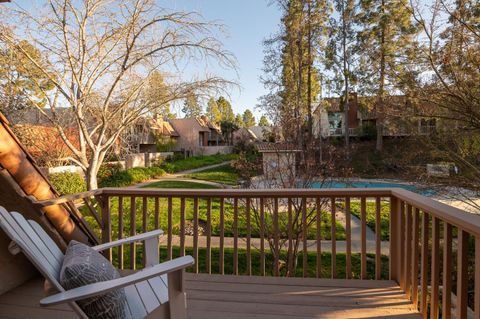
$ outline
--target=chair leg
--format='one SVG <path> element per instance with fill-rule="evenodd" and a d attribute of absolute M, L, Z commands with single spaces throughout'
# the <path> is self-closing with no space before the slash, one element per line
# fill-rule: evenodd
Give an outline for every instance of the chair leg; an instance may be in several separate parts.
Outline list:
<path fill-rule="evenodd" d="M 168 274 L 168 285 L 169 303 L 168 301 L 170 316 L 171 319 L 186 319 L 187 315 L 186 308 L 185 285 L 184 270 L 178 270 Z"/>

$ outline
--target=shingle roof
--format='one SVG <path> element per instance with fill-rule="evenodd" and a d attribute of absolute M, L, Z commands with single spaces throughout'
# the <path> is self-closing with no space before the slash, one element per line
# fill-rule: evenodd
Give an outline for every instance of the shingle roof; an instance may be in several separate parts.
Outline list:
<path fill-rule="evenodd" d="M 267 153 L 286 152 L 299 152 L 302 150 L 295 145 L 291 143 L 259 143 L 258 145 L 257 143 L 257 148 L 260 153 Z"/>

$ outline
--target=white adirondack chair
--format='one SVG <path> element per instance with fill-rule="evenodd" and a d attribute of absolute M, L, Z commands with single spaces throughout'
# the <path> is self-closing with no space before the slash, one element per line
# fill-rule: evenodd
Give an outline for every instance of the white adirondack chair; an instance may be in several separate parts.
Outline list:
<path fill-rule="evenodd" d="M 100 245 L 93 247 L 96 251 L 100 251 L 124 244 L 140 241 L 145 241 L 146 258 L 146 268 L 130 275 L 117 279 L 91 284 L 66 291 L 59 283 L 59 276 L 64 256 L 59 248 L 38 223 L 31 220 L 27 220 L 20 214 L 16 212 L 9 212 L 4 208 L 0 206 L 0 226 L 12 240 L 8 250 L 15 254 L 23 252 L 26 256 L 41 273 L 60 292 L 39 301 L 42 306 L 54 305 L 68 303 L 81 318 L 88 318 L 75 301 L 101 294 L 124 287 L 128 305 L 130 318 L 186 318 L 186 303 L 184 287 L 184 269 L 194 264 L 194 259 L 190 256 L 186 256 L 158 264 L 158 241 L 163 232 L 158 230 Z"/>

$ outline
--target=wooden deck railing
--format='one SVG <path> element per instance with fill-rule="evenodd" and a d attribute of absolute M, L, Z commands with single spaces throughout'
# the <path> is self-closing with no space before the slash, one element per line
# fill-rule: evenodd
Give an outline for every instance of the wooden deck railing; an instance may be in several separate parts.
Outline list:
<path fill-rule="evenodd" d="M 473 309 L 475 318 L 480 319 L 480 217 L 402 189 L 342 189 L 194 190 L 115 188 L 106 188 L 94 192 L 76 195 L 75 199 L 87 199 L 87 210 L 97 217 L 90 218 L 98 224 L 104 242 L 162 227 L 165 233 L 165 240 L 159 251 L 165 260 L 189 253 L 197 260 L 192 272 L 199 272 L 242 275 L 307 276 L 335 278 L 388 279 L 395 280 L 425 318 L 467 318 L 467 313 Z M 140 261 L 141 246 L 132 245 L 106 254 L 121 268 L 135 268 Z M 51 201 L 37 202 L 38 207 L 66 202 L 61 198 Z M 102 212 L 98 215 L 88 199 L 94 195 Z M 374 231 L 373 238 L 369 228 Z"/>

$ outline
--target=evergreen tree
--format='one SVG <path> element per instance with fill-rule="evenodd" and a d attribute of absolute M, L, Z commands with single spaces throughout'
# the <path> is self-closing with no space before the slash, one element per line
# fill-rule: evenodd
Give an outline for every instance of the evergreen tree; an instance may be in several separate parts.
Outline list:
<path fill-rule="evenodd" d="M 248 128 L 256 125 L 256 121 L 254 115 L 253 117 L 253 113 L 248 109 L 246 109 L 243 114 L 243 120 L 244 126 Z"/>
<path fill-rule="evenodd" d="M 167 98 L 170 93 L 167 85 L 164 80 L 164 76 L 160 72 L 156 71 L 149 76 L 147 87 L 145 94 L 145 102 L 154 106 L 152 113 L 153 113 L 163 118 L 174 118 L 175 114 L 171 113 L 170 108 L 170 104 L 164 102 L 169 99 Z"/>
<path fill-rule="evenodd" d="M 54 88 L 53 82 L 48 77 L 52 75 L 46 75 L 42 72 L 28 59 L 14 48 L 5 43 L 0 48 L 0 110 L 7 116 L 12 113 L 26 108 L 33 107 L 33 103 L 42 107 L 46 104 L 47 92 Z M 27 41 L 21 40 L 18 45 L 43 66 L 48 68 L 46 59 L 39 50 Z M 9 32 L 9 30 L 1 30 L 5 32 Z"/>
<path fill-rule="evenodd" d="M 351 85 L 355 78 L 353 70 L 356 56 L 355 44 L 356 32 L 354 27 L 356 20 L 356 5 L 355 0 L 334 0 L 334 7 L 337 14 L 331 19 L 328 45 L 326 48 L 326 68 L 332 71 L 334 87 L 336 93 L 342 96 L 342 104 L 345 116 L 344 117 L 345 152 L 347 160 L 350 156 L 349 117 L 348 118 L 349 108 L 349 96 Z"/>
<path fill-rule="evenodd" d="M 283 43 L 282 50 L 282 82 L 280 118 L 287 138 L 296 139 L 302 144 L 305 139 L 303 129 L 306 125 L 309 134 L 308 138 L 311 139 L 313 126 L 312 109 L 314 100 L 318 96 L 320 89 L 318 78 L 319 70 L 314 66 L 317 55 L 315 48 L 320 35 L 324 30 L 328 12 L 326 0 L 289 0 L 285 6 L 282 21 L 283 29 L 281 39 Z"/>
<path fill-rule="evenodd" d="M 270 124 L 268 120 L 265 115 L 262 115 L 260 118 L 258 125 L 262 127 L 270 126 Z"/>
<path fill-rule="evenodd" d="M 232 107 L 229 101 L 227 100 L 222 96 L 221 95 L 216 102 L 221 117 L 220 121 L 224 121 L 233 122 L 235 119 L 235 115 L 233 111 Z"/>
<path fill-rule="evenodd" d="M 376 96 L 377 137 L 376 150 L 381 151 L 383 147 L 383 131 L 385 116 L 385 98 L 388 93 L 392 93 L 401 88 L 402 77 L 406 76 L 408 56 L 414 54 L 414 36 L 418 31 L 412 20 L 412 11 L 408 0 L 371 0 L 367 1 L 360 1 L 360 9 L 359 20 L 361 29 L 358 36 L 363 62 L 363 68 L 359 73 L 363 75 L 358 82 L 364 94 Z"/>
<path fill-rule="evenodd" d="M 184 104 L 182 110 L 185 116 L 183 117 L 188 118 L 195 118 L 201 115 L 203 110 L 202 111 L 202 106 L 199 104 L 198 99 L 196 95 L 192 93 L 192 94 L 188 95 L 184 102 Z"/>
<path fill-rule="evenodd" d="M 219 123 L 221 121 L 222 117 L 216 100 L 212 97 L 213 98 L 210 98 L 207 104 L 206 112 L 206 116 L 210 119 L 209 120 L 215 123 Z"/>
<path fill-rule="evenodd" d="M 244 127 L 246 126 L 242 116 L 239 114 L 238 113 L 235 117 L 234 123 L 237 127 L 241 128 L 239 127 Z"/>

